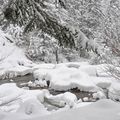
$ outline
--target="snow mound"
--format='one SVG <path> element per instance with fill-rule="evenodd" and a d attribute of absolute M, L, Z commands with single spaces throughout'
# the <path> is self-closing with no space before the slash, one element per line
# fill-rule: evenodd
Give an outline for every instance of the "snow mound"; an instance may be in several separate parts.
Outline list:
<path fill-rule="evenodd" d="M 63 63 L 55 65 L 51 64 L 48 64 L 48 66 L 43 64 L 37 66 L 36 69 L 38 69 L 34 71 L 34 77 L 36 80 L 34 85 L 38 85 L 42 87 L 47 86 L 47 82 L 49 81 L 50 83 L 49 87 L 50 87 L 55 90 L 61 91 L 65 90 L 64 91 L 74 88 L 77 88 L 81 90 L 82 91 L 98 91 L 98 89 L 105 89 L 110 87 L 112 83 L 113 78 L 109 77 L 111 76 L 108 77 L 108 75 L 105 70 L 106 65 L 105 64 L 99 65 L 90 65 L 86 62 L 72 62 L 68 63 Z"/>
<path fill-rule="evenodd" d="M 81 90 L 82 91 L 90 91 L 94 90 L 93 91 L 97 89 L 97 88 L 93 82 L 92 81 L 88 74 L 85 74 L 87 73 L 81 71 L 81 69 L 75 67 L 78 66 L 79 66 L 79 64 L 74 66 L 75 65 L 71 64 L 70 63 L 70 67 L 72 65 L 72 67 L 71 67 L 70 68 L 68 63 L 68 65 L 58 64 L 55 68 L 51 69 L 39 69 L 34 72 L 34 77 L 40 82 L 38 83 L 42 82 L 41 83 L 46 81 L 50 81 L 50 87 L 53 89 L 61 91 L 62 90 L 66 90 L 74 88 L 77 88 Z M 43 86 L 43 84 L 41 85 L 42 86 Z M 44 84 L 45 85 L 46 87 L 46 84 Z"/>
<path fill-rule="evenodd" d="M 54 102 L 55 105 L 55 102 L 60 102 L 58 104 L 60 105 L 58 106 L 63 106 L 67 105 L 71 108 L 74 107 L 74 106 L 77 102 L 77 98 L 75 94 L 74 96 L 74 94 L 69 92 L 65 92 L 65 93 L 53 96 L 53 95 L 46 96 L 46 98 Z"/>
<path fill-rule="evenodd" d="M 109 77 L 92 77 L 92 80 L 96 85 L 97 86 L 101 88 L 105 89 L 110 87 L 112 83 L 112 78 L 111 77 L 107 78 Z"/>
<path fill-rule="evenodd" d="M 77 88 L 81 90 L 82 91 L 89 91 L 95 88 L 95 86 L 90 80 L 89 76 L 81 71 L 76 69 L 77 68 L 72 68 L 62 67 L 64 68 L 60 68 L 56 70 L 53 70 L 53 73 L 51 75 L 51 79 L 52 77 L 50 87 L 56 90 L 66 90 L 74 88 Z"/>

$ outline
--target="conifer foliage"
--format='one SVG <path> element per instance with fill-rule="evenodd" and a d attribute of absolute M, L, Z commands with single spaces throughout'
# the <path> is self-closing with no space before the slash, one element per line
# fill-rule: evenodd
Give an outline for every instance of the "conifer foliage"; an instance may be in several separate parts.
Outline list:
<path fill-rule="evenodd" d="M 65 26 L 61 24 L 57 21 L 55 17 L 54 17 L 50 14 L 47 12 L 49 8 L 48 7 L 47 2 L 49 1 L 41 0 L 10 0 L 7 5 L 6 9 L 4 11 L 4 15 L 7 20 L 8 21 L 12 23 L 12 24 L 16 24 L 21 26 L 25 26 L 24 29 L 24 33 L 26 33 L 35 29 L 37 29 L 41 30 L 46 33 L 52 36 L 58 40 L 59 41 L 59 45 L 64 46 L 62 45 L 73 47 L 71 46 L 75 46 L 74 39 L 74 34 Z"/>

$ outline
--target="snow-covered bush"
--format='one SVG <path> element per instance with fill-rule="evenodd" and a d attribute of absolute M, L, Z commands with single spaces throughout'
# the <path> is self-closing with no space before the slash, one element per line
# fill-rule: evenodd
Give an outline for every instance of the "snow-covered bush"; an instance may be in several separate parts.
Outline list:
<path fill-rule="evenodd" d="M 79 61 L 80 59 L 79 51 L 74 50 L 76 49 L 65 48 L 61 47 L 60 50 L 60 54 L 62 54 L 65 59 L 70 62 Z M 60 61 L 61 61 L 61 60 L 60 59 Z"/>
<path fill-rule="evenodd" d="M 29 38 L 28 35 L 27 35 L 23 33 L 24 27 L 21 27 L 17 25 L 9 24 L 11 25 L 7 26 L 6 30 L 5 28 L 5 33 L 11 35 L 12 39 L 13 39 L 15 44 L 19 47 L 26 48 L 29 46 L 30 42 L 31 41 L 27 38 Z"/>
<path fill-rule="evenodd" d="M 118 79 L 120 79 L 120 64 L 119 66 L 120 62 L 120 13 L 119 15 L 120 11 L 120 1 L 118 0 L 110 0 L 112 1 L 107 1 L 109 2 L 106 6 L 105 11 L 104 9 L 105 14 L 103 15 L 105 15 L 103 21 L 104 21 L 102 27 L 100 38 L 101 40 L 102 38 L 102 44 L 103 42 L 104 46 L 101 51 L 100 55 L 101 59 L 99 59 L 100 63 L 103 62 L 108 64 L 107 70 L 110 75 Z"/>
<path fill-rule="evenodd" d="M 31 32 L 29 35 L 29 45 L 26 51 L 26 55 L 29 56 L 27 57 L 33 60 L 47 62 L 55 62 L 56 60 L 55 52 L 57 51 L 58 47 L 57 41 L 53 38 L 49 36 L 50 35 L 44 33 L 41 31 L 34 31 L 36 32 Z"/>
<path fill-rule="evenodd" d="M 108 46 L 104 46 L 104 44 L 102 45 L 101 43 L 101 46 L 99 48 L 99 54 L 96 54 L 92 53 L 91 56 L 90 64 L 95 65 L 100 64 L 104 64 L 109 60 L 107 59 L 111 59 L 112 55 L 111 57 L 112 54 L 110 48 Z"/>

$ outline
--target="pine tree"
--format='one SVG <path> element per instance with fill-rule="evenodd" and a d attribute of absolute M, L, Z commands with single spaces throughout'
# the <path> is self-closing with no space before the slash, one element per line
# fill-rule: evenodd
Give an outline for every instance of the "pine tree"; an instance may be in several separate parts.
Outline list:
<path fill-rule="evenodd" d="M 58 39 L 59 43 L 59 45 L 63 45 L 68 46 L 70 47 L 75 46 L 74 40 L 74 36 L 72 32 L 65 26 L 59 23 L 55 17 L 56 16 L 51 15 L 49 8 L 50 7 L 46 5 L 49 4 L 44 0 L 10 0 L 7 5 L 6 9 L 4 11 L 4 15 L 7 20 L 9 23 L 16 24 L 20 26 L 25 26 L 24 31 L 24 33 L 26 33 L 35 29 L 40 29 L 44 32 L 52 36 L 57 39 Z"/>

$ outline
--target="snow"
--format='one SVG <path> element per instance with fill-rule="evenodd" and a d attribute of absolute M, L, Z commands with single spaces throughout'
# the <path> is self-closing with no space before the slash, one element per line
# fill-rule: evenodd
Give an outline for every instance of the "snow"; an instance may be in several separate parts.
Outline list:
<path fill-rule="evenodd" d="M 17 113 L 21 114 L 19 113 L 21 113 L 29 115 L 40 114 L 40 116 L 46 115 L 49 114 L 49 113 L 43 105 L 44 104 L 42 104 L 35 99 L 30 99 L 21 104 L 20 108 L 17 110 Z"/>
<path fill-rule="evenodd" d="M 66 91 L 73 88 L 77 88 L 81 90 L 81 91 L 94 92 L 95 92 L 94 97 L 96 99 L 101 99 L 106 98 L 107 93 L 106 92 L 104 92 L 108 90 L 109 97 L 113 99 L 114 100 L 120 100 L 120 85 L 119 81 L 116 80 L 107 74 L 106 69 L 107 65 L 106 64 L 96 65 L 91 65 L 87 62 L 72 62 L 68 63 L 64 63 L 53 65 L 55 64 L 48 64 L 48 67 L 47 64 L 37 65 L 36 69 L 33 74 L 36 79 L 35 83 L 30 83 L 32 84 L 42 86 L 40 87 L 47 86 L 47 81 L 50 81 L 50 85 L 49 88 L 52 89 L 59 91 Z M 104 89 L 105 91 L 103 91 Z"/>
<path fill-rule="evenodd" d="M 44 113 L 45 114 L 49 113 L 48 112 L 45 107 L 44 104 L 45 101 L 46 103 L 46 99 L 50 102 L 52 101 L 54 104 L 54 106 L 56 101 L 56 105 L 59 105 L 60 102 L 61 106 L 61 107 L 68 106 L 69 108 L 74 107 L 75 104 L 77 104 L 77 97 L 73 94 L 69 92 L 66 92 L 62 94 L 56 95 L 51 95 L 48 90 L 45 89 L 41 90 L 29 90 L 18 88 L 15 83 L 8 83 L 6 84 L 0 85 L 0 110 L 4 111 L 5 112 L 15 112 L 20 111 L 25 113 L 23 114 L 29 113 L 31 110 L 31 114 L 38 110 L 39 111 L 41 111 L 41 115 Z M 41 109 L 42 110 L 44 111 L 42 113 Z M 62 105 L 63 103 L 64 105 L 64 106 Z"/>
<path fill-rule="evenodd" d="M 112 78 L 107 74 L 106 69 L 107 65 L 104 64 L 100 65 L 91 65 L 87 62 L 75 62 L 56 64 L 35 64 L 26 58 L 24 51 L 20 48 L 17 47 L 14 43 L 14 41 L 10 35 L 4 34 L 0 29 L 0 79 L 10 78 L 18 76 L 23 76 L 29 73 L 33 73 L 35 79 L 34 83 L 30 81 L 27 86 L 36 86 L 38 85 L 42 87 L 47 87 L 47 82 L 50 81 L 49 89 L 60 91 L 66 91 L 70 89 L 77 88 L 81 91 L 93 92 L 93 99 L 100 99 L 99 101 L 94 103 L 88 102 L 89 98 L 84 96 L 83 101 L 86 103 L 83 103 L 81 99 L 78 100 L 75 94 L 68 92 L 61 94 L 55 95 L 51 95 L 47 89 L 39 90 L 30 90 L 26 87 L 22 88 L 18 88 L 14 83 L 0 85 L 0 120 L 39 120 L 39 119 L 46 120 L 59 120 L 61 119 L 66 120 L 66 118 L 70 120 L 76 119 L 77 120 L 81 119 L 84 120 L 118 120 L 120 117 L 120 104 L 112 101 L 106 98 L 108 97 L 115 101 L 120 101 L 120 82 Z M 45 104 L 51 105 L 53 107 L 58 109 L 49 111 Z"/>
<path fill-rule="evenodd" d="M 109 89 L 109 97 L 114 100 L 120 101 L 120 82 L 119 81 L 115 81 L 115 83 L 114 81 Z"/>
<path fill-rule="evenodd" d="M 106 99 L 106 96 L 104 92 L 100 91 L 98 91 L 98 92 L 93 94 L 93 98 L 98 99 Z"/>
<path fill-rule="evenodd" d="M 81 108 L 70 110 L 63 112 L 57 113 L 47 116 L 42 117 L 41 119 L 44 120 L 59 120 L 63 119 L 61 120 L 66 120 L 66 117 L 69 120 L 74 120 L 74 119 L 78 120 L 82 119 L 83 120 L 118 120 L 120 116 L 119 114 L 120 112 L 120 104 L 113 102 L 110 100 L 101 100 L 93 104 L 91 104 L 88 106 L 83 107 Z M 38 120 L 39 118 L 40 117 L 36 117 L 35 119 L 34 117 L 34 120 Z"/>
<path fill-rule="evenodd" d="M 69 63 L 63 63 L 55 65 L 48 64 L 48 66 L 47 67 L 43 65 L 38 66 L 37 65 L 38 69 L 34 71 L 34 77 L 38 80 L 34 82 L 39 85 L 42 86 L 46 86 L 46 81 L 50 81 L 50 88 L 61 91 L 64 90 L 72 89 L 73 88 L 77 88 L 81 90 L 82 91 L 98 91 L 98 88 L 108 88 L 110 87 L 112 82 L 112 78 L 108 77 L 108 75 L 104 69 L 105 69 L 106 65 L 89 65 L 88 62 L 73 62 Z"/>
<path fill-rule="evenodd" d="M 44 93 L 43 91 L 35 90 L 37 91 L 32 91 L 18 88 L 16 85 L 17 84 L 11 83 L 12 84 L 7 83 L 9 84 L 4 84 L 0 86 L 0 110 L 12 112 L 18 111 L 16 110 L 22 105 L 20 104 L 24 104 L 24 102 L 31 100 L 29 99 L 33 99 L 37 100 L 37 94 L 38 96 L 41 92 L 43 94 L 41 94 L 43 97 Z M 14 109 L 13 107 L 14 105 Z M 10 109 L 11 108 L 13 109 Z"/>
<path fill-rule="evenodd" d="M 52 79 L 50 82 L 51 82 L 50 87 L 56 90 L 67 90 L 73 88 L 77 88 L 81 90 L 82 91 L 88 91 L 94 89 L 95 89 L 95 85 L 93 84 L 92 83 L 90 80 L 88 75 L 80 71 L 75 68 L 70 68 L 64 67 L 66 68 L 58 68 L 58 70 L 53 70 L 53 72 L 54 73 L 50 74 Z"/>
<path fill-rule="evenodd" d="M 17 47 L 14 42 L 14 40 L 10 35 L 6 34 L 2 31 L 0 29 L 0 79 L 10 78 L 15 77 L 19 75 L 20 76 L 25 75 L 29 73 L 32 73 L 33 69 L 32 70 L 33 64 L 30 60 L 29 61 L 26 57 L 24 53 L 24 49 L 23 51 L 22 49 Z"/>
<path fill-rule="evenodd" d="M 22 89 L 17 87 L 16 84 L 12 83 L 0 85 L 0 120 L 35 120 L 40 120 L 38 119 L 47 120 L 61 120 L 59 119 L 67 120 L 65 119 L 74 120 L 72 119 L 80 120 L 78 119 L 87 120 L 118 120 L 120 117 L 120 104 L 107 99 L 104 90 L 108 90 L 109 94 L 108 94 L 111 99 L 116 100 L 120 100 L 120 83 L 112 78 L 104 75 L 104 73 L 100 76 L 102 70 L 100 70 L 101 66 L 103 67 L 103 65 L 94 66 L 90 65 L 86 62 L 78 62 L 74 63 L 64 63 L 56 65 L 52 64 L 41 64 L 33 67 L 34 71 L 34 77 L 36 78 L 36 82 L 35 83 L 29 82 L 29 85 L 38 84 L 43 85 L 41 86 L 46 86 L 46 81 L 50 80 L 50 89 L 61 90 L 59 91 L 66 90 L 73 88 L 77 88 L 84 91 L 90 91 L 94 90 L 93 98 L 96 99 L 101 99 L 98 101 L 93 103 L 89 102 L 87 102 L 89 98 L 84 96 L 83 101 L 86 103 L 83 103 L 81 99 L 77 100 L 77 98 L 75 94 L 68 92 L 66 92 L 62 94 L 55 95 L 51 95 L 47 89 L 39 90 L 34 90 Z M 45 105 L 46 101 L 49 107 L 49 103 L 50 104 L 57 107 L 57 109 L 56 110 L 48 111 L 48 110 Z M 97 70 L 97 74 L 96 76 L 96 72 Z M 99 73 L 98 71 L 100 71 L 100 75 Z"/>
<path fill-rule="evenodd" d="M 47 120 L 51 120 L 56 119 L 54 120 L 64 119 L 62 120 L 66 119 L 66 118 L 71 120 L 76 119 L 76 120 L 82 118 L 82 120 L 87 120 L 85 119 L 94 120 L 94 119 L 101 120 L 118 120 L 118 119 L 120 116 L 120 104 L 105 98 L 105 96 L 103 92 L 100 92 L 94 93 L 93 97 L 102 99 L 104 100 L 99 100 L 98 102 L 92 103 L 83 103 L 80 98 L 80 100 L 77 100 L 76 96 L 73 94 L 69 92 L 66 92 L 62 94 L 56 95 L 55 96 L 50 94 L 48 90 L 27 90 L 19 88 L 13 83 L 8 83 L 10 84 L 6 84 L 0 85 L 0 120 L 25 120 L 23 119 L 30 120 L 40 120 L 38 119 Z M 48 111 L 46 107 L 44 106 L 45 98 L 55 103 L 56 102 L 60 104 L 62 106 L 63 103 L 65 106 L 64 108 L 60 108 L 60 109 L 56 111 L 57 110 L 52 111 Z M 85 96 L 84 101 L 87 101 L 88 98 L 86 97 Z"/>
<path fill-rule="evenodd" d="M 88 97 L 84 97 L 83 100 L 83 101 L 87 102 L 89 100 Z"/>
<path fill-rule="evenodd" d="M 30 83 L 36 85 L 40 85 L 41 87 L 46 86 L 47 86 L 46 81 L 50 81 L 50 89 L 52 89 L 60 91 L 65 91 L 73 88 L 77 88 L 81 90 L 81 91 L 96 92 L 95 96 L 97 97 L 95 98 L 99 98 L 101 99 L 105 97 L 101 92 L 102 89 L 107 89 L 110 91 L 111 91 L 116 94 L 119 95 L 120 85 L 120 83 L 108 75 L 105 70 L 107 65 L 106 64 L 98 65 L 91 65 L 87 63 L 89 62 L 72 62 L 70 63 L 63 63 L 55 65 L 51 64 L 46 65 L 48 64 L 37 65 L 36 69 L 33 74 L 36 79 L 35 83 Z M 116 97 L 120 98 L 118 96 Z"/>
<path fill-rule="evenodd" d="M 113 78 L 109 77 L 110 78 L 106 77 L 92 77 L 92 81 L 99 87 L 105 89 L 105 88 L 109 88 L 111 86 Z"/>
<path fill-rule="evenodd" d="M 65 93 L 54 96 L 53 95 L 46 97 L 49 99 L 60 101 L 64 101 L 63 105 L 62 106 L 68 105 L 70 108 L 74 106 L 75 104 L 76 102 L 77 104 L 77 97 L 73 94 L 69 92 L 65 92 Z M 54 100 L 54 102 L 55 102 L 55 101 Z M 64 105 L 64 103 L 65 103 L 65 104 Z"/>
<path fill-rule="evenodd" d="M 67 90 L 73 88 L 77 88 L 81 90 L 82 91 L 90 91 L 94 90 L 93 91 L 97 89 L 96 85 L 92 82 L 90 77 L 89 76 L 89 75 L 82 71 L 80 67 L 82 65 L 78 63 L 72 63 L 68 64 L 61 64 L 55 65 L 57 66 L 50 69 L 46 68 L 39 68 L 38 70 L 34 71 L 34 75 L 36 79 L 37 78 L 40 82 L 45 81 L 50 81 L 50 88 L 61 91 L 62 90 Z"/>
<path fill-rule="evenodd" d="M 38 106 L 35 105 L 36 104 L 40 104 L 35 101 L 32 102 L 34 105 L 30 106 L 26 109 L 27 115 L 22 113 L 23 112 L 18 111 L 17 113 L 8 113 L 0 112 L 0 120 L 16 120 L 17 117 L 17 120 L 41 120 L 39 119 L 46 120 L 67 120 L 65 119 L 71 120 L 75 120 L 73 119 L 80 120 L 78 119 L 87 120 L 119 120 L 120 116 L 120 104 L 112 101 L 110 100 L 108 100 L 104 99 L 106 100 L 101 100 L 95 103 L 92 103 L 78 108 L 70 109 L 71 110 L 66 109 L 63 111 L 54 112 L 51 114 L 45 114 L 41 116 L 40 112 L 37 110 L 36 112 L 35 107 L 36 108 L 39 109 Z M 31 107 L 35 108 L 32 110 L 31 112 Z M 31 102 L 29 103 L 29 102 L 24 105 L 28 104 L 31 104 Z M 29 115 L 29 113 L 32 113 L 32 115 Z M 23 109 L 22 111 L 24 111 Z M 34 107 L 33 106 L 36 106 Z"/>

